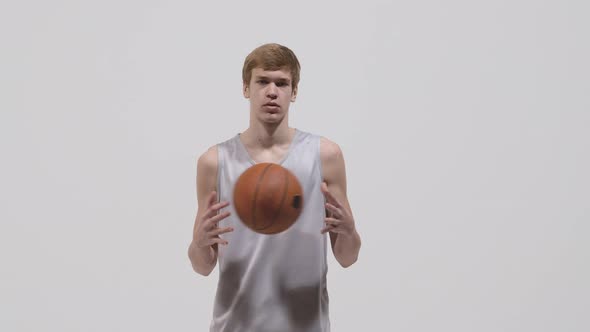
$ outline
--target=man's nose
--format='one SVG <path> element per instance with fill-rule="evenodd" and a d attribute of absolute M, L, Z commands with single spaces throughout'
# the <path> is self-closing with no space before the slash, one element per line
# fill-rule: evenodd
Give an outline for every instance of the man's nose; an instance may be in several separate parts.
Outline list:
<path fill-rule="evenodd" d="M 270 83 L 267 88 L 267 95 L 269 98 L 273 98 L 273 99 L 277 97 L 277 90 L 278 88 L 274 83 Z"/>

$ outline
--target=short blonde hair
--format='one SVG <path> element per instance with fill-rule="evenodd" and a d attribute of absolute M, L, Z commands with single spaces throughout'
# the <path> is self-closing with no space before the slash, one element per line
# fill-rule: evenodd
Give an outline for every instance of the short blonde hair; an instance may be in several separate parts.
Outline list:
<path fill-rule="evenodd" d="M 253 68 L 261 68 L 264 70 L 276 70 L 287 69 L 291 72 L 293 90 L 297 89 L 300 77 L 300 65 L 298 60 L 294 53 L 288 48 L 282 45 L 274 43 L 269 43 L 260 46 L 253 50 L 246 58 L 244 62 L 242 73 L 243 83 L 248 86 L 251 80 L 252 72 Z"/>

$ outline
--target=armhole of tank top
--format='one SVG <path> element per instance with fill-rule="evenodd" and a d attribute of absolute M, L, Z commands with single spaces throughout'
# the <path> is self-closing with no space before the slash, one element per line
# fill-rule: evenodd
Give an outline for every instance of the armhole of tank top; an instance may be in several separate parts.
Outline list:
<path fill-rule="evenodd" d="M 323 180 L 323 173 L 321 157 L 321 136 L 317 135 L 317 154 L 316 152 L 317 159 L 318 169 L 319 167 L 320 184 L 320 186 Z"/>
<path fill-rule="evenodd" d="M 322 164 L 321 153 L 321 137 L 320 135 L 316 135 L 317 143 L 317 151 L 316 155 L 317 159 L 317 165 L 319 172 L 319 182 L 320 188 L 324 180 Z M 326 212 L 324 208 L 323 210 L 324 218 L 326 217 Z M 324 204 L 326 203 L 324 195 L 322 194 L 324 198 Z M 320 190 L 321 192 L 321 187 Z"/>
<path fill-rule="evenodd" d="M 221 174 L 223 167 L 223 162 L 221 144 L 217 144 L 216 146 L 217 152 L 217 168 L 216 183 L 217 199 L 216 197 L 217 202 L 219 202 L 221 198 L 221 190 L 220 186 L 221 182 Z"/>
<path fill-rule="evenodd" d="M 329 268 L 328 263 L 328 244 L 330 236 L 328 232 L 321 236 L 322 242 L 322 249 L 323 253 L 322 258 L 322 268 L 325 274 L 320 282 L 322 288 L 327 290 L 327 281 L 326 276 Z M 317 153 L 316 153 L 319 172 L 320 182 L 320 186 L 322 185 L 324 179 L 321 155 L 321 136 L 317 134 Z M 321 191 L 321 187 L 320 192 L 323 199 L 322 218 L 326 218 L 327 217 L 325 205 L 326 201 L 325 196 Z M 329 307 L 326 312 L 322 315 L 322 319 L 327 320 L 328 327 L 328 331 L 330 330 L 329 325 Z"/>

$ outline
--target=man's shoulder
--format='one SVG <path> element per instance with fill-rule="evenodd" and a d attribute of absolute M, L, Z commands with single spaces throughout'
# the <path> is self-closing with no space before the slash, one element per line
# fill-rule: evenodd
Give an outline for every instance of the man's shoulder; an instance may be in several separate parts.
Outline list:
<path fill-rule="evenodd" d="M 339 145 L 335 142 L 323 136 L 320 136 L 320 154 L 322 161 L 327 162 L 333 161 L 337 159 L 342 157 L 342 151 Z"/>
<path fill-rule="evenodd" d="M 339 145 L 335 142 L 325 137 L 321 136 L 320 139 L 320 155 L 322 170 L 323 180 L 330 186 L 336 183 L 342 182 L 345 176 L 345 163 L 342 151 Z"/>
<path fill-rule="evenodd" d="M 226 145 L 232 142 L 232 141 L 236 139 L 236 136 L 232 136 L 220 141 L 217 143 L 212 145 L 198 157 L 198 160 L 205 164 L 212 166 L 217 166 L 218 158 L 218 148 L 219 146 Z"/>
<path fill-rule="evenodd" d="M 197 163 L 197 167 L 206 171 L 216 170 L 218 163 L 218 158 L 217 143 L 216 145 L 211 146 L 204 152 L 198 157 Z"/>

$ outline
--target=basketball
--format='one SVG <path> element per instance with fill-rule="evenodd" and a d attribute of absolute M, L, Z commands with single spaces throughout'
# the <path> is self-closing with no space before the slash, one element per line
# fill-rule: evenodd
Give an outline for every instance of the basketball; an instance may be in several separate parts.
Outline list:
<path fill-rule="evenodd" d="M 303 206 L 303 197 L 302 188 L 296 176 L 279 164 L 269 163 L 258 163 L 249 168 L 241 174 L 235 184 L 233 195 L 234 207 L 238 216 L 245 225 L 254 231 L 263 234 L 276 234 L 284 231 L 293 225 L 299 216 Z"/>

